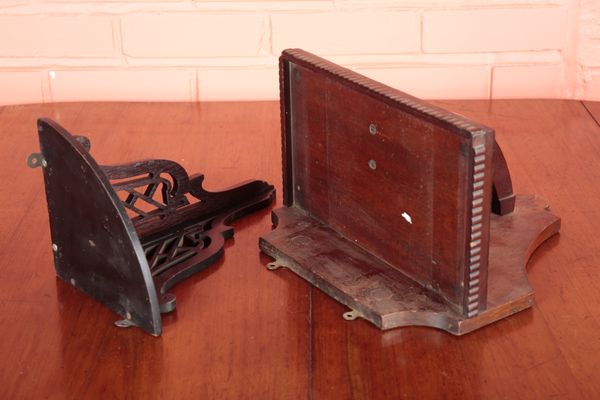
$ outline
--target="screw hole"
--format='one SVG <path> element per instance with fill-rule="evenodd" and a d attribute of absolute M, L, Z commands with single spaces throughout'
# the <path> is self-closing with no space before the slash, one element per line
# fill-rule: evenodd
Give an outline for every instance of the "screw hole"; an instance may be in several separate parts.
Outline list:
<path fill-rule="evenodd" d="M 27 158 L 27 165 L 31 168 L 36 168 L 40 166 L 40 165 L 45 167 L 47 164 L 45 160 L 40 153 L 31 153 Z"/>
<path fill-rule="evenodd" d="M 376 124 L 372 123 L 369 126 L 369 132 L 371 135 L 375 135 L 377 132 L 377 128 Z"/>
<path fill-rule="evenodd" d="M 115 321 L 114 325 L 120 328 L 126 328 L 136 326 L 134 322 L 129 319 L 122 319 L 124 320 Z"/>
<path fill-rule="evenodd" d="M 359 316 L 359 314 L 354 310 L 346 312 L 342 314 L 343 320 L 352 321 L 358 318 Z"/>
<path fill-rule="evenodd" d="M 377 166 L 377 164 L 375 160 L 369 160 L 368 164 L 370 169 L 375 170 L 376 170 Z"/>

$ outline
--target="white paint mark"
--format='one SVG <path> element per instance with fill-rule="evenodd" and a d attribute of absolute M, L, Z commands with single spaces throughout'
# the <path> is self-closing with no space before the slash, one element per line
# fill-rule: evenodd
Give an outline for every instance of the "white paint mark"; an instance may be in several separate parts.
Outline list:
<path fill-rule="evenodd" d="M 410 215 L 406 212 L 404 212 L 401 214 L 404 219 L 409 223 L 412 224 L 412 219 Z"/>
<path fill-rule="evenodd" d="M 49 71 L 49 76 L 52 80 L 56 79 L 56 72 L 54 71 Z"/>

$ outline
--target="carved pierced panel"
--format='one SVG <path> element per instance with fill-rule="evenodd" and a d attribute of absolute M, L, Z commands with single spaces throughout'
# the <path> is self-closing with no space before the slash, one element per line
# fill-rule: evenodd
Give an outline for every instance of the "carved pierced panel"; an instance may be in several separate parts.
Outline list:
<path fill-rule="evenodd" d="M 177 163 L 167 160 L 146 160 L 128 164 L 113 166 L 103 166 L 102 169 L 109 178 L 114 189 L 120 197 L 123 205 L 128 211 L 130 216 L 135 219 L 140 219 L 154 217 L 163 217 L 173 213 L 179 208 L 189 204 L 186 194 L 189 190 L 189 178 L 185 170 Z"/>
<path fill-rule="evenodd" d="M 147 258 L 150 269 L 153 276 L 157 275 L 173 266 L 186 260 L 194 256 L 201 250 L 207 247 L 211 241 L 208 223 L 204 222 L 187 228 L 183 231 L 160 238 L 144 244 L 144 251 Z"/>

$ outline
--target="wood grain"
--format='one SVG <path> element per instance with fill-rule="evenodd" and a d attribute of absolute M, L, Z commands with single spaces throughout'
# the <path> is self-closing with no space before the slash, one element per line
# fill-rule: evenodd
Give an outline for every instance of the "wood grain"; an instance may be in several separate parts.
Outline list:
<path fill-rule="evenodd" d="M 344 321 L 340 316 L 346 309 L 290 272 L 274 274 L 264 268 L 269 258 L 258 253 L 258 236 L 270 230 L 269 209 L 237 221 L 234 243 L 229 243 L 222 261 L 173 289 L 181 302 L 175 314 L 166 317 L 163 337 L 157 339 L 137 330 L 120 330 L 111 326 L 117 315 L 55 278 L 41 174 L 24 166 L 27 154 L 38 149 L 35 121 L 40 115 L 54 118 L 77 134 L 87 134 L 92 140 L 92 155 L 104 164 L 144 158 L 168 158 L 207 176 L 207 189 L 220 189 L 253 176 L 281 185 L 279 108 L 277 103 L 223 103 L 193 104 L 153 103 L 80 103 L 0 107 L 0 131 L 3 141 L 0 157 L 3 205 L 0 209 L 0 356 L 0 397 L 67 399 L 96 398 L 192 399 L 205 398 L 243 399 L 518 398 L 600 399 L 600 238 L 596 232 L 600 219 L 600 129 L 579 101 L 465 101 L 437 102 L 441 106 L 493 127 L 511 171 L 515 194 L 534 193 L 547 199 L 553 211 L 564 219 L 561 234 L 542 245 L 529 262 L 529 279 L 536 293 L 535 307 L 460 338 L 434 329 L 413 327 L 382 332 L 364 320 Z"/>
<path fill-rule="evenodd" d="M 428 328 L 411 328 L 382 332 L 365 321 L 344 322 L 338 315 L 346 309 L 316 290 L 312 290 L 313 320 L 313 398 L 353 398 L 357 399 L 410 398 L 595 398 L 600 396 L 598 363 L 600 351 L 599 329 L 600 301 L 599 290 L 600 241 L 594 233 L 598 223 L 597 202 L 600 190 L 596 184 L 599 178 L 600 130 L 578 101 L 497 101 L 449 102 L 437 104 L 495 128 L 497 138 L 511 170 L 515 193 L 534 193 L 547 198 L 552 210 L 564 219 L 561 234 L 544 243 L 529 262 L 529 279 L 536 293 L 535 304 L 533 308 L 457 339 Z"/>
<path fill-rule="evenodd" d="M 87 134 L 92 142 L 92 153 L 99 162 L 107 164 L 145 158 L 167 158 L 175 160 L 190 170 L 206 173 L 206 189 L 226 188 L 256 175 L 276 183 L 280 181 L 280 158 L 268 156 L 279 152 L 278 109 L 276 103 L 236 104 L 102 104 L 98 103 L 4 107 L 0 116 L 0 128 L 5 145 L 2 152 L 3 198 L 9 200 L 2 210 L 0 271 L 2 290 L 0 296 L 1 335 L 0 350 L 3 360 L 0 367 L 1 398 L 188 398 L 304 398 L 307 392 L 308 289 L 303 281 L 264 273 L 257 245 L 258 234 L 271 228 L 268 208 L 234 223 L 236 237 L 227 243 L 224 259 L 174 288 L 180 307 L 171 315 L 165 315 L 163 337 L 155 338 L 135 329 L 121 330 L 112 326 L 118 315 L 54 277 L 47 213 L 40 170 L 30 170 L 25 164 L 26 155 L 38 149 L 35 119 L 39 116 L 49 116 L 76 133 Z M 248 149 L 261 149 L 256 154 Z"/>
<path fill-rule="evenodd" d="M 352 309 L 351 313 L 369 321 L 382 330 L 406 326 L 425 326 L 438 328 L 456 335 L 463 335 L 528 308 L 532 306 L 534 293 L 527 278 L 526 265 L 532 253 L 546 240 L 560 231 L 560 219 L 547 210 L 546 202 L 534 196 L 517 196 L 515 211 L 502 216 L 492 215 L 490 223 L 488 301 L 484 311 L 475 316 L 466 317 L 448 308 L 444 300 L 366 250 L 359 247 L 326 224 L 315 219 L 297 207 L 284 207 L 273 211 L 277 225 L 274 230 L 260 237 L 259 244 L 262 251 L 276 260 L 268 265 L 268 269 L 288 268 L 333 298 Z"/>
<path fill-rule="evenodd" d="M 382 84 L 300 49 L 283 51 L 280 59 L 282 75 L 282 107 L 284 148 L 285 206 L 294 206 L 306 211 L 358 246 L 401 272 L 443 299 L 450 309 L 471 318 L 486 309 L 490 204 L 492 196 L 492 164 L 502 171 L 503 163 L 493 161 L 494 135 L 491 129 Z"/>
<path fill-rule="evenodd" d="M 600 126 L 600 102 L 584 101 L 582 103 L 589 113 L 599 126 Z"/>

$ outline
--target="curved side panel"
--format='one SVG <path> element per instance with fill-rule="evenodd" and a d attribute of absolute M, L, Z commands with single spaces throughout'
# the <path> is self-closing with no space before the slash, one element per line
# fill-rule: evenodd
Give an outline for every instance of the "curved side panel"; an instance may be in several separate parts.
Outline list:
<path fill-rule="evenodd" d="M 511 176 L 505 159 L 501 149 L 496 141 L 494 148 L 493 165 L 493 182 L 492 205 L 492 212 L 498 215 L 505 215 L 514 211 L 515 205 L 515 196 L 513 192 Z"/>
<path fill-rule="evenodd" d="M 101 169 L 81 144 L 61 126 L 48 119 L 39 119 L 38 126 L 41 150 L 45 161 L 44 176 L 56 270 L 58 276 L 99 301 L 117 313 L 153 335 L 160 335 L 162 330 L 157 295 L 148 264 L 135 230 L 120 201 Z"/>

